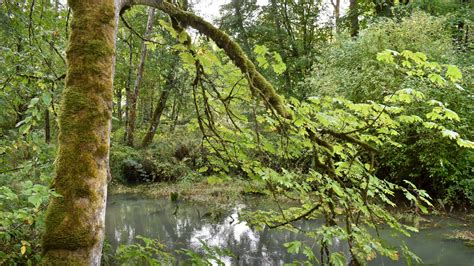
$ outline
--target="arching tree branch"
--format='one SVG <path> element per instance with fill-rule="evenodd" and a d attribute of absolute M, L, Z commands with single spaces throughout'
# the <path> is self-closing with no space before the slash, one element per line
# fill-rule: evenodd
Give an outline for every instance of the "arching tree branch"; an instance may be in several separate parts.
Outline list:
<path fill-rule="evenodd" d="M 244 74 L 249 76 L 250 87 L 258 90 L 258 92 L 271 107 L 275 109 L 277 113 L 286 118 L 292 118 L 286 107 L 281 96 L 277 94 L 269 81 L 265 79 L 265 77 L 258 72 L 252 61 L 248 59 L 241 47 L 225 33 L 215 27 L 210 23 L 190 12 L 184 11 L 171 3 L 161 0 L 131 0 L 128 4 L 126 3 L 127 6 L 138 5 L 145 5 L 154 7 L 166 13 L 175 19 L 178 20 L 182 27 L 192 27 L 213 40 L 229 57 L 233 62 Z"/>

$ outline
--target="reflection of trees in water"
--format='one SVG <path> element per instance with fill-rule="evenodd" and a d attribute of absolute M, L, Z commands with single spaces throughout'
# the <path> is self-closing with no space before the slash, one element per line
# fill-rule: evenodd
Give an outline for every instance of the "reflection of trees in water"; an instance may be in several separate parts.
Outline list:
<path fill-rule="evenodd" d="M 209 246 L 217 246 L 223 248 L 229 248 L 235 256 L 234 263 L 238 265 L 278 265 L 304 258 L 304 257 L 288 254 L 282 244 L 297 240 L 306 242 L 311 240 L 302 234 L 283 230 L 265 228 L 261 231 L 252 230 L 244 223 L 238 223 L 237 219 L 240 206 L 225 211 L 219 210 L 219 214 L 215 220 L 209 215 L 212 210 L 207 206 L 185 202 L 173 203 L 164 199 L 141 199 L 127 195 L 114 196 L 109 202 L 107 209 L 106 230 L 108 240 L 113 247 L 123 244 L 133 243 L 137 234 L 150 238 L 158 239 L 167 246 L 170 251 L 174 251 L 184 248 L 197 248 L 201 245 L 198 239 L 205 241 Z M 310 230 L 315 228 L 315 224 L 301 223 L 301 229 Z M 176 215 L 172 215 L 176 210 L 177 203 L 179 207 Z"/>

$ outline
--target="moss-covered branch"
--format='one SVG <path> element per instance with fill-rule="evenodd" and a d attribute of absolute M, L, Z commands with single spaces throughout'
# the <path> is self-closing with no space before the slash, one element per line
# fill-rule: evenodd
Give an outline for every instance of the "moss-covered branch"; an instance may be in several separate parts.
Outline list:
<path fill-rule="evenodd" d="M 260 95 L 271 107 L 275 109 L 277 113 L 286 118 L 291 118 L 291 115 L 286 108 L 284 103 L 282 97 L 277 94 L 270 82 L 258 72 L 252 61 L 248 59 L 241 47 L 225 33 L 200 17 L 190 12 L 184 11 L 172 4 L 161 0 L 136 0 L 134 1 L 130 1 L 130 5 L 138 4 L 152 6 L 166 13 L 175 19 L 178 20 L 182 27 L 192 27 L 213 40 L 229 57 L 237 67 L 241 70 L 243 74 L 248 76 L 249 83 L 252 89 L 257 90 Z"/>

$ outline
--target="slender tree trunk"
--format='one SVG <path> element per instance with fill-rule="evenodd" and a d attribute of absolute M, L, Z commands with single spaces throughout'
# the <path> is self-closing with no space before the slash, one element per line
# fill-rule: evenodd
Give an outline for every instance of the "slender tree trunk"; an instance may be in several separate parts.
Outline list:
<path fill-rule="evenodd" d="M 128 139 L 128 135 L 129 113 L 130 100 L 132 96 L 131 95 L 132 71 L 133 65 L 133 45 L 131 36 L 131 32 L 130 34 L 129 41 L 128 40 L 129 50 L 129 68 L 127 80 L 125 88 L 126 95 L 125 112 L 125 126 L 124 143 Z"/>
<path fill-rule="evenodd" d="M 69 43 L 67 54 L 68 66 L 66 84 L 62 97 L 61 110 L 59 117 L 59 147 L 53 188 L 63 196 L 51 199 L 46 216 L 42 247 L 44 251 L 42 265 L 100 265 L 101 252 L 104 233 L 110 134 L 111 126 L 113 70 L 117 21 L 118 14 L 114 0 L 69 0 L 69 5 L 73 13 Z"/>
<path fill-rule="evenodd" d="M 141 148 L 145 148 L 151 144 L 157 129 L 158 129 L 161 119 L 161 117 L 166 106 L 167 101 L 169 97 L 170 92 L 175 86 L 177 74 L 177 65 L 175 62 L 172 67 L 169 71 L 166 79 L 166 83 L 160 95 L 160 97 L 151 119 L 149 128 L 144 138 L 143 137 Z"/>
<path fill-rule="evenodd" d="M 123 119 L 122 104 L 122 89 L 121 87 L 117 89 L 117 115 L 120 122 L 121 124 Z"/>
<path fill-rule="evenodd" d="M 359 30 L 359 21 L 358 17 L 359 15 L 358 4 L 358 0 L 350 0 L 349 13 L 350 22 L 351 28 L 350 26 L 351 37 L 355 37 L 358 36 Z"/>
<path fill-rule="evenodd" d="M 167 86 L 168 88 L 165 87 L 161 93 L 160 96 L 159 100 L 155 109 L 152 116 L 149 129 L 142 142 L 142 148 L 145 148 L 151 144 L 157 129 L 160 123 L 161 119 L 161 117 L 166 106 L 166 104 L 171 88 L 171 86 Z"/>
<path fill-rule="evenodd" d="M 170 115 L 171 120 L 170 127 L 169 131 L 174 133 L 177 122 L 179 114 L 178 104 L 177 100 L 179 96 L 178 93 L 175 92 L 173 100 L 171 116 Z"/>
<path fill-rule="evenodd" d="M 48 107 L 47 107 L 44 114 L 45 114 L 45 141 L 48 145 L 50 143 L 51 139 L 51 130 L 50 117 L 50 113 Z"/>
<path fill-rule="evenodd" d="M 130 100 L 127 134 L 127 145 L 133 146 L 134 142 L 134 137 L 135 125 L 137 113 L 137 102 L 139 94 L 140 86 L 142 81 L 145 64 L 147 53 L 147 45 L 143 40 L 142 46 L 140 62 L 137 74 L 137 77 L 134 84 L 134 89 L 131 95 Z M 144 34 L 145 38 L 148 38 L 153 28 L 153 22 L 155 9 L 150 7 L 148 13 L 148 17 L 145 35 Z"/>
<path fill-rule="evenodd" d="M 331 0 L 331 4 L 332 4 L 334 9 L 335 27 L 336 32 L 339 32 L 340 16 L 340 0 Z"/>

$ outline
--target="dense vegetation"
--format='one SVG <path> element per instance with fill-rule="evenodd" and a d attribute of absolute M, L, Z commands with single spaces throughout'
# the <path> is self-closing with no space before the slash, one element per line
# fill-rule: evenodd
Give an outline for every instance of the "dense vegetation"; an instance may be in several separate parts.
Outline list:
<path fill-rule="evenodd" d="M 300 230 L 292 223 L 302 219 L 324 219 L 324 227 L 305 233 L 322 247 L 317 252 L 301 241 L 285 243 L 289 252 L 305 254 L 308 264 L 346 265 L 346 257 L 328 248 L 334 236 L 348 242 L 353 265 L 362 265 L 380 255 L 396 260 L 400 255 L 409 261 L 419 259 L 405 247 L 389 247 L 368 229 L 384 224 L 406 235 L 417 228 L 400 223 L 393 215 L 393 208 L 406 205 L 418 215 L 432 210 L 469 209 L 474 205 L 473 98 L 473 45 L 474 3 L 465 0 L 409 1 L 370 0 L 332 1 L 270 1 L 261 7 L 255 0 L 232 0 L 221 7 L 221 14 L 214 24 L 203 24 L 193 13 L 193 4 L 186 1 L 165 1 L 164 8 L 136 7 L 121 10 L 114 53 L 98 42 L 81 49 L 88 57 L 72 60 L 77 44 L 67 37 L 86 22 L 75 20 L 74 0 L 69 6 L 61 1 L 0 1 L 0 234 L 0 264 L 37 264 L 41 259 L 50 233 L 45 217 L 48 201 L 66 198 L 54 189 L 62 185 L 61 172 L 78 178 L 95 173 L 79 173 L 89 157 L 87 144 L 78 156 L 76 150 L 59 149 L 58 140 L 84 143 L 98 136 L 89 133 L 97 126 L 84 124 L 80 135 L 71 135 L 76 129 L 69 122 L 86 113 L 93 119 L 111 110 L 111 117 L 104 115 L 100 121 L 112 123 L 109 153 L 107 140 L 95 152 L 110 157 L 108 176 L 110 186 L 171 182 L 176 184 L 205 182 L 210 185 L 248 181 L 245 193 L 263 195 L 279 200 L 285 197 L 299 204 L 295 207 L 241 214 L 248 223 L 260 228 L 267 227 Z M 74 83 L 71 78 L 78 72 L 97 73 L 101 70 L 81 68 L 77 62 L 87 62 L 116 55 L 110 106 L 99 99 L 93 103 L 76 92 L 95 75 Z M 143 259 L 152 265 L 172 261 L 160 243 L 143 237 L 144 245 L 121 246 L 114 257 L 107 252 L 102 262 L 133 263 Z M 194 263 L 217 261 L 221 251 L 207 247 L 208 258 L 190 250 L 184 251 Z M 90 193 L 82 188 L 69 190 L 75 195 Z M 67 159 L 78 164 L 66 167 L 59 161 Z M 92 95 L 96 87 L 85 93 Z M 68 250 L 77 248 L 72 243 Z"/>

